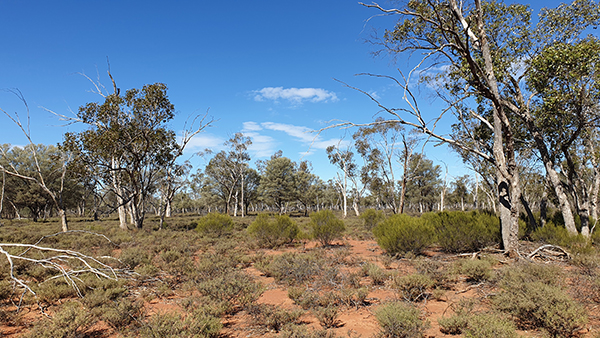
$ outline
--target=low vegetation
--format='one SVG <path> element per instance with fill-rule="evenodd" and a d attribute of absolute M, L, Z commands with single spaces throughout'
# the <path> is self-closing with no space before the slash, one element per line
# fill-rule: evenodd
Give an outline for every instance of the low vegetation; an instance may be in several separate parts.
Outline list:
<path fill-rule="evenodd" d="M 114 270 L 118 278 L 104 278 L 89 271 L 73 273 L 75 285 L 55 276 L 53 271 L 35 261 L 16 260 L 12 272 L 34 292 L 22 293 L 24 289 L 10 280 L 10 266 L 5 259 L 0 266 L 0 327 L 14 327 L 23 337 L 74 337 L 118 334 L 125 337 L 217 337 L 232 333 L 232 324 L 246 336 L 291 337 L 346 337 L 346 313 L 368 311 L 374 314 L 373 324 L 380 328 L 372 335 L 380 337 L 422 337 L 435 335 L 428 319 L 430 303 L 440 302 L 446 310 L 437 321 L 441 333 L 466 337 L 517 337 L 520 329 L 551 337 L 581 337 L 584 330 L 600 331 L 594 310 L 600 303 L 600 259 L 595 247 L 589 243 L 584 249 L 577 240 L 566 243 L 564 249 L 576 252 L 570 262 L 554 261 L 547 257 L 507 262 L 506 257 L 489 250 L 493 236 L 469 249 L 469 254 L 458 255 L 442 245 L 441 234 L 460 220 L 481 220 L 482 229 L 496 229 L 488 214 L 466 213 L 462 216 L 455 213 L 426 214 L 423 218 L 397 214 L 383 219 L 376 215 L 372 232 L 379 245 L 378 253 L 354 254 L 349 240 L 364 236 L 366 220 L 354 217 L 343 220 L 329 210 L 305 217 L 254 215 L 241 219 L 215 213 L 201 217 L 193 216 L 168 219 L 163 228 L 158 230 L 158 220 L 150 218 L 146 228 L 125 232 L 120 230 L 116 219 L 92 222 L 82 219 L 71 222 L 76 231 L 55 236 L 61 225 L 54 221 L 43 224 L 15 222 L 1 228 L 0 241 L 35 243 L 44 236 L 39 244 L 51 248 L 76 247 L 83 255 L 99 260 Z M 265 292 L 274 288 L 283 289 L 293 308 L 261 302 Z M 35 323 L 22 319 L 26 308 L 40 316 Z M 31 250 L 26 253 L 33 259 L 43 259 L 44 252 Z M 18 256 L 24 251 L 6 247 L 5 251 Z M 260 282 L 257 275 L 274 280 L 271 285 Z M 542 244 L 523 242 L 524 247 L 538 247 Z M 155 303 L 171 304 L 165 308 L 154 308 Z M 388 296 L 382 297 L 372 292 L 385 292 Z"/>

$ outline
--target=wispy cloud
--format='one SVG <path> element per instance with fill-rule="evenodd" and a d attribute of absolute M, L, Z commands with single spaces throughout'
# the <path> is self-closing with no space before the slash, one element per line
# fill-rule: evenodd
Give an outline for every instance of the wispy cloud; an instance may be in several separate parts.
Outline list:
<path fill-rule="evenodd" d="M 243 122 L 243 127 L 242 132 L 257 131 L 262 130 L 262 128 L 258 123 L 250 121 L 246 122 Z"/>
<path fill-rule="evenodd" d="M 267 87 L 253 91 L 254 96 L 254 100 L 258 101 L 273 100 L 271 101 L 286 100 L 294 104 L 300 104 L 305 101 L 316 102 L 333 102 L 338 101 L 337 95 L 333 92 L 328 91 L 320 88 L 294 88 L 272 87 Z"/>
<path fill-rule="evenodd" d="M 186 151 L 190 151 L 195 152 L 202 151 L 205 149 L 210 149 L 214 151 L 222 150 L 224 141 L 222 138 L 208 134 L 200 134 L 193 137 L 189 142 L 186 147 Z"/>

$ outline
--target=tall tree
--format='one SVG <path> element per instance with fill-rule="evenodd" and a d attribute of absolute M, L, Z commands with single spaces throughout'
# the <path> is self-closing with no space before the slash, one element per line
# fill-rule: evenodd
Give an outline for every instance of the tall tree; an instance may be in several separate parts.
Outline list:
<path fill-rule="evenodd" d="M 418 208 L 418 212 L 422 213 L 428 211 L 433 211 L 435 205 L 437 201 L 437 196 L 441 183 L 440 177 L 441 169 L 439 165 L 434 165 L 432 161 L 421 154 L 415 154 L 412 159 L 409 165 L 409 169 L 410 174 L 407 186 L 407 198 L 410 203 Z"/>
<path fill-rule="evenodd" d="M 104 94 L 98 90 L 104 99 L 104 102 L 93 102 L 80 107 L 76 117 L 67 117 L 70 121 L 83 123 L 89 126 L 87 130 L 77 133 L 65 133 L 65 148 L 75 152 L 80 160 L 94 167 L 102 179 L 105 187 L 109 187 L 117 197 L 121 228 L 127 229 L 124 218 L 124 207 L 127 206 L 133 223 L 137 228 L 141 228 L 145 218 L 147 200 L 154 194 L 160 170 L 175 165 L 175 159 L 182 154 L 183 148 L 177 141 L 175 133 L 167 127 L 167 123 L 174 118 L 174 108 L 167 96 L 167 85 L 160 83 L 146 85 L 141 89 L 129 89 L 122 95 L 109 71 L 114 90 L 112 94 Z M 210 123 L 201 124 L 187 136 L 198 133 Z"/>
<path fill-rule="evenodd" d="M 246 187 L 245 178 L 248 167 L 248 163 L 250 160 L 250 156 L 247 151 L 248 147 L 252 144 L 250 137 L 245 136 L 241 133 L 236 133 L 233 137 L 226 142 L 225 145 L 230 147 L 229 156 L 232 167 L 231 169 L 239 182 L 238 189 L 235 194 L 236 204 L 234 210 L 234 216 L 237 216 L 237 210 L 238 202 L 242 204 L 241 212 L 241 216 L 244 217 L 245 209 L 243 206 L 245 187 Z M 242 197 L 238 200 L 238 190 Z"/>
<path fill-rule="evenodd" d="M 298 192 L 295 180 L 295 164 L 289 158 L 281 156 L 280 152 L 271 157 L 261 168 L 261 175 L 259 188 L 260 194 L 265 202 L 271 203 L 277 208 L 280 214 L 284 213 L 285 206 L 289 202 L 297 200 L 297 196 Z"/>
<path fill-rule="evenodd" d="M 401 153 L 400 143 L 404 146 L 406 151 L 405 155 L 405 159 L 410 158 L 409 149 L 411 154 L 413 145 L 403 134 L 404 128 L 401 124 L 394 121 L 387 121 L 380 117 L 372 125 L 359 128 L 359 130 L 353 135 L 356 145 L 357 152 L 365 159 L 368 174 L 362 176 L 377 180 L 376 184 L 380 182 L 383 189 L 387 204 L 391 206 L 393 212 L 397 213 L 401 212 L 400 207 L 403 203 L 398 200 L 398 195 L 396 189 L 397 160 L 403 157 Z"/>
<path fill-rule="evenodd" d="M 339 146 L 332 145 L 332 146 L 327 147 L 326 151 L 330 162 L 338 168 L 341 172 L 337 172 L 334 181 L 342 198 L 342 206 L 343 218 L 347 218 L 347 205 L 349 185 L 348 181 L 356 181 L 357 171 L 357 167 L 353 158 L 354 154 L 350 149 L 349 145 L 345 150 L 340 149 Z"/>
<path fill-rule="evenodd" d="M 368 93 L 362 91 L 400 123 L 411 126 L 430 136 L 489 162 L 495 169 L 495 181 L 501 222 L 503 248 L 511 255 L 516 254 L 519 208 L 521 192 L 517 162 L 517 145 L 515 136 L 518 132 L 517 127 L 522 125 L 533 126 L 529 100 L 526 96 L 522 81 L 528 74 L 527 62 L 549 45 L 557 41 L 568 41 L 578 37 L 588 25 L 597 21 L 597 5 L 587 0 L 574 2 L 571 6 L 562 6 L 554 10 L 544 10 L 537 26 L 533 29 L 530 23 L 530 11 L 526 5 L 476 1 L 412 1 L 405 3 L 401 9 L 385 9 L 376 4 L 364 5 L 401 17 L 394 29 L 386 31 L 382 43 L 385 49 L 396 56 L 423 51 L 424 58 L 417 61 L 417 67 L 442 67 L 443 71 L 431 76 L 425 75 L 430 84 L 437 84 L 436 92 L 447 101 L 448 107 L 436 118 L 424 117 L 409 86 L 413 72 L 400 80 L 392 79 L 404 89 L 406 108 L 393 108 L 384 104 Z M 454 111 L 459 132 L 449 136 L 436 132 L 435 127 L 448 111 Z M 482 138 L 481 132 L 487 133 L 486 137 Z"/>
<path fill-rule="evenodd" d="M 37 147 L 32 140 L 28 123 L 25 127 L 21 121 L 18 113 L 10 114 L 1 108 L 0 110 L 22 131 L 28 142 L 27 148 L 30 157 L 33 161 L 33 171 L 29 174 L 23 174 L 18 168 L 17 164 L 6 161 L 0 164 L 0 169 L 4 174 L 26 180 L 35 184 L 50 196 L 61 220 L 62 229 L 64 232 L 68 231 L 68 223 L 63 193 L 64 191 L 64 182 L 67 176 L 67 168 L 72 158 L 70 153 L 66 152 L 60 152 L 59 156 L 53 159 L 55 165 L 57 165 L 61 183 L 57 189 L 51 189 L 42 170 L 38 156 Z M 30 117 L 28 104 L 21 92 L 17 90 L 9 91 L 16 96 L 23 104 L 25 108 L 28 122 Z M 7 161 L 7 147 L 2 146 L 0 149 L 2 152 L 2 157 Z"/>

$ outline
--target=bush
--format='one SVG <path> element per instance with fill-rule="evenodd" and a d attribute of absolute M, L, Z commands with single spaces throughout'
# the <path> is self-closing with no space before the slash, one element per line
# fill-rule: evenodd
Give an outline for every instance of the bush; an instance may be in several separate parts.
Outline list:
<path fill-rule="evenodd" d="M 312 231 L 312 236 L 320 242 L 324 246 L 329 246 L 333 240 L 340 238 L 346 229 L 343 221 L 339 219 L 329 210 L 321 210 L 321 211 L 310 214 L 310 224 Z"/>
<path fill-rule="evenodd" d="M 267 214 L 259 214 L 254 222 L 253 221 L 247 229 L 248 234 L 257 239 L 258 242 L 261 247 L 273 248 L 293 241 L 299 233 L 299 229 L 296 223 L 291 220 L 288 215 L 278 216 L 272 222 Z"/>
<path fill-rule="evenodd" d="M 545 329 L 553 337 L 570 337 L 587 322 L 587 314 L 581 305 L 574 302 L 558 284 L 559 279 L 556 273 L 552 274 L 552 270 L 530 264 L 510 271 L 502 279 L 500 285 L 503 290 L 493 301 L 497 309 L 508 313 L 516 317 L 523 328 L 532 327 Z"/>
<path fill-rule="evenodd" d="M 373 231 L 379 245 L 383 249 L 390 255 L 401 254 L 411 252 L 418 255 L 424 249 L 434 242 L 434 229 L 425 219 L 413 217 L 403 214 L 399 214 L 390 217 L 375 227 Z"/>
<path fill-rule="evenodd" d="M 517 338 L 518 336 L 513 322 L 500 316 L 493 314 L 482 313 L 482 314 L 473 315 L 468 321 L 468 325 L 465 331 L 464 338 L 488 338 L 492 337 L 497 338 Z"/>
<path fill-rule="evenodd" d="M 313 254 L 302 254 L 291 252 L 276 256 L 268 265 L 264 266 L 263 272 L 270 276 L 274 277 L 278 281 L 283 281 L 290 285 L 297 284 L 301 284 L 308 281 L 312 281 L 317 279 L 325 269 L 325 261 Z"/>
<path fill-rule="evenodd" d="M 429 324 L 428 322 L 424 322 L 420 317 L 420 311 L 414 307 L 401 302 L 393 302 L 380 307 L 375 312 L 375 316 L 381 327 L 380 336 L 390 338 L 419 338 L 424 336 L 424 331 L 428 328 Z"/>
<path fill-rule="evenodd" d="M 217 213 L 210 213 L 198 220 L 197 230 L 201 233 L 213 237 L 219 237 L 224 234 L 231 231 L 233 228 L 233 222 L 232 218 L 228 215 Z"/>
<path fill-rule="evenodd" d="M 195 311 L 184 319 L 179 314 L 173 313 L 160 313 L 154 314 L 142 328 L 141 333 L 143 337 L 154 337 L 158 338 L 177 337 L 201 337 L 214 338 L 218 337 L 222 326 L 220 319 L 212 316 L 202 311 Z"/>
<path fill-rule="evenodd" d="M 462 262 L 461 267 L 461 273 L 467 276 L 467 281 L 474 282 L 480 282 L 485 281 L 491 279 L 492 275 L 492 266 L 490 262 L 486 260 L 473 260 L 469 259 Z"/>
<path fill-rule="evenodd" d="M 385 220 L 385 216 L 384 212 L 380 210 L 368 209 L 367 209 L 358 217 L 363 220 L 365 229 L 370 231 L 381 222 Z"/>
<path fill-rule="evenodd" d="M 63 305 L 58 312 L 54 315 L 49 324 L 47 321 L 43 320 L 36 322 L 32 329 L 25 337 L 46 338 L 54 338 L 58 337 L 63 338 L 71 338 L 82 337 L 85 331 L 94 324 L 92 315 L 88 312 L 83 310 L 78 302 L 70 302 Z"/>
<path fill-rule="evenodd" d="M 498 217 L 491 214 L 473 211 L 471 212 L 453 211 L 449 212 L 445 211 L 437 214 L 430 213 L 422 216 L 434 225 L 438 239 L 438 243 L 444 251 L 453 253 L 464 252 L 474 252 L 491 245 L 499 242 L 500 238 L 500 226 Z"/>
<path fill-rule="evenodd" d="M 399 277 L 394 280 L 394 286 L 398 291 L 404 300 L 410 302 L 414 302 L 427 299 L 428 295 L 427 293 L 427 289 L 433 286 L 434 282 L 427 276 L 422 274 L 413 274 Z"/>

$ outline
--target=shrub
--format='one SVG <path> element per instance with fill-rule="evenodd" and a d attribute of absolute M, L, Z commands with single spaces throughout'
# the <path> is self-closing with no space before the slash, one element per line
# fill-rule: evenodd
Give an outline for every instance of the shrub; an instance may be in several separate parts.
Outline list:
<path fill-rule="evenodd" d="M 217 213 L 210 213 L 198 220 L 197 230 L 201 233 L 213 237 L 219 237 L 226 233 L 230 232 L 233 228 L 233 222 L 232 218 L 228 215 Z"/>
<path fill-rule="evenodd" d="M 581 305 L 574 302 L 558 284 L 559 279 L 556 273 L 552 274 L 552 270 L 532 264 L 510 270 L 502 279 L 500 285 L 504 290 L 495 297 L 494 304 L 497 309 L 508 313 L 518 318 L 520 325 L 525 328 L 530 327 L 543 328 L 553 337 L 566 337 L 570 336 L 587 322 L 587 314 Z"/>
<path fill-rule="evenodd" d="M 421 274 L 412 274 L 408 275 L 399 277 L 394 280 L 394 286 L 398 291 L 401 297 L 406 301 L 410 302 L 414 302 L 427 299 L 427 289 L 433 286 L 433 282 L 428 276 Z"/>
<path fill-rule="evenodd" d="M 474 282 L 480 282 L 485 281 L 491 279 L 492 275 L 492 270 L 490 261 L 484 260 L 473 260 L 469 259 L 462 262 L 461 267 L 461 273 L 467 276 L 467 281 Z"/>
<path fill-rule="evenodd" d="M 415 254 L 419 254 L 424 249 L 434 242 L 434 230 L 432 226 L 422 218 L 416 218 L 403 214 L 399 214 L 390 217 L 375 227 L 373 231 L 379 245 L 383 249 L 390 255 L 411 252 Z"/>
<path fill-rule="evenodd" d="M 270 304 L 255 304 L 249 310 L 249 312 L 253 317 L 256 324 L 265 326 L 269 329 L 278 332 L 287 324 L 297 322 L 303 311 L 301 310 L 297 310 L 289 311 Z"/>
<path fill-rule="evenodd" d="M 372 280 L 373 285 L 384 285 L 386 280 L 389 278 L 389 274 L 377 265 L 370 262 L 366 262 L 362 267 L 363 274 L 370 277 Z"/>
<path fill-rule="evenodd" d="M 299 229 L 296 223 L 291 220 L 288 215 L 278 216 L 272 222 L 267 214 L 259 214 L 256 219 L 247 229 L 248 234 L 256 238 L 260 246 L 263 247 L 273 248 L 293 241 L 299 233 Z"/>
<path fill-rule="evenodd" d="M 455 335 L 460 334 L 468 327 L 469 320 L 472 315 L 473 309 L 475 304 L 473 300 L 467 300 L 463 299 L 457 304 L 454 310 L 454 315 L 447 317 L 442 317 L 438 319 L 438 323 L 440 326 L 440 330 L 442 333 Z"/>
<path fill-rule="evenodd" d="M 63 338 L 71 338 L 82 337 L 85 331 L 94 324 L 92 315 L 88 312 L 83 310 L 78 302 L 70 302 L 63 305 L 58 312 L 54 315 L 49 323 L 43 320 L 36 322 L 32 329 L 25 337 L 40 338 L 54 338 L 58 337 Z"/>
<path fill-rule="evenodd" d="M 289 253 L 284 253 L 273 258 L 273 259 L 269 264 L 264 267 L 264 272 L 270 276 L 274 277 L 278 281 L 283 281 L 290 285 L 299 284 L 316 279 L 323 272 L 325 264 L 324 260 L 313 254 L 302 254 L 291 252 Z"/>
<path fill-rule="evenodd" d="M 432 223 L 435 228 L 438 239 L 438 243 L 444 251 L 453 253 L 462 252 L 472 252 L 477 251 L 485 247 L 499 242 L 500 238 L 500 228 L 499 219 L 494 215 L 475 211 L 469 212 L 455 211 L 445 212 L 438 213 L 436 214 L 430 213 L 422 216 Z"/>
<path fill-rule="evenodd" d="M 314 314 L 317 318 L 322 327 L 327 328 L 333 328 L 338 327 L 339 323 L 338 317 L 339 313 L 338 307 L 334 305 L 330 305 L 323 307 L 319 307 L 313 310 Z"/>
<path fill-rule="evenodd" d="M 388 338 L 419 338 L 424 336 L 424 331 L 428 328 L 429 324 L 428 322 L 424 322 L 420 317 L 420 311 L 414 307 L 401 302 L 393 302 L 382 306 L 375 311 L 375 316 L 381 327 L 380 336 Z"/>
<path fill-rule="evenodd" d="M 385 219 L 385 215 L 383 211 L 379 210 L 369 209 L 367 209 L 358 217 L 363 220 L 365 229 L 370 231 L 381 222 Z"/>
<path fill-rule="evenodd" d="M 464 331 L 465 333 L 464 338 L 488 338 L 492 337 L 497 338 L 517 338 L 518 336 L 513 322 L 495 314 L 482 313 L 474 315 L 468 320 L 468 326 Z"/>
<path fill-rule="evenodd" d="M 310 226 L 312 230 L 312 236 L 320 242 L 324 246 L 329 246 L 333 240 L 340 238 L 346 229 L 343 221 L 337 218 L 332 211 L 327 209 L 310 214 Z"/>

